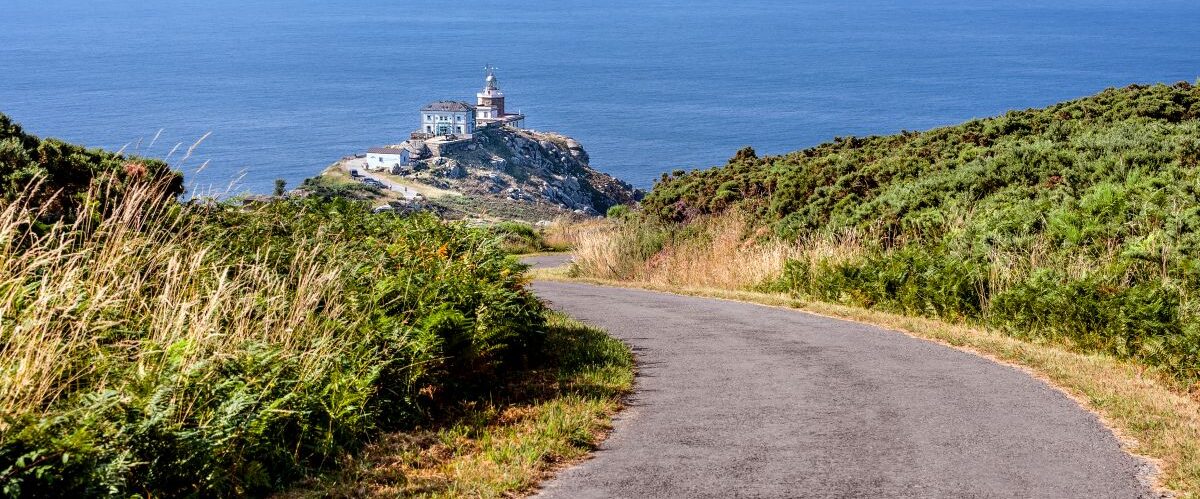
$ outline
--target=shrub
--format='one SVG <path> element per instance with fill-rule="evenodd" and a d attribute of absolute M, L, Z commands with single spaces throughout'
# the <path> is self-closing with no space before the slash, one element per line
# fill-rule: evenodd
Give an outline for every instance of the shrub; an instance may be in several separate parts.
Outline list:
<path fill-rule="evenodd" d="M 630 210 L 627 205 L 615 205 L 608 208 L 606 212 L 606 218 L 623 218 L 629 215 Z"/>

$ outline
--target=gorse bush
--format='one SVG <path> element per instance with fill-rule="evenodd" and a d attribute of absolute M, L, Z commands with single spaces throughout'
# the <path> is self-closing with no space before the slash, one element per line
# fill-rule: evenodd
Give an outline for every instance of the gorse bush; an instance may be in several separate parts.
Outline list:
<path fill-rule="evenodd" d="M 614 231 L 658 233 L 664 249 L 643 258 L 624 258 L 617 277 L 633 277 L 677 262 L 681 249 L 719 232 L 726 219 L 746 220 L 740 232 L 746 243 L 791 246 L 790 260 L 758 286 L 819 299 L 913 314 L 990 324 L 1020 336 L 1047 339 L 1088 351 L 1102 351 L 1148 364 L 1189 382 L 1200 380 L 1200 311 L 1195 297 L 1200 285 L 1200 87 L 1183 83 L 1110 89 L 1088 98 L 932 130 L 862 138 L 848 137 L 782 156 L 761 157 L 743 148 L 723 167 L 664 175 L 643 201 L 636 230 Z"/>
<path fill-rule="evenodd" d="M 94 215 L 42 227 L 29 223 L 57 204 L 41 202 L 42 211 L 29 211 L 32 199 L 44 199 L 37 185 L 0 203 L 0 486 L 6 495 L 32 497 L 243 495 L 270 491 L 355 449 L 379 429 L 414 423 L 429 408 L 475 389 L 493 376 L 538 356 L 544 322 L 541 304 L 525 289 L 520 266 L 505 256 L 487 231 L 443 223 L 429 216 L 372 215 L 368 206 L 345 200 L 293 199 L 249 207 L 173 202 L 174 176 L 123 184 L 121 197 L 109 196 L 102 181 L 76 194 L 81 206 L 99 206 Z"/>

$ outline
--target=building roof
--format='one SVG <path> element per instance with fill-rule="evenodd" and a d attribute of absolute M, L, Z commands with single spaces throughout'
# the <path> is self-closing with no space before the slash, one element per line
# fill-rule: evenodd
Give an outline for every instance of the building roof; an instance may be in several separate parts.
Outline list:
<path fill-rule="evenodd" d="M 374 148 L 369 148 L 367 152 L 375 154 L 392 154 L 399 155 L 405 150 L 401 148 L 383 147 L 376 147 Z"/>
<path fill-rule="evenodd" d="M 474 109 L 474 106 L 465 102 L 459 101 L 438 101 L 426 105 L 420 110 L 425 111 L 470 111 Z"/>

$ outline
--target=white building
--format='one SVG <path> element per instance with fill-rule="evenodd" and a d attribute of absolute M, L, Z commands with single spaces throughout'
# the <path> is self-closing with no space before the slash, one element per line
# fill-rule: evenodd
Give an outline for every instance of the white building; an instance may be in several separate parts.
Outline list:
<path fill-rule="evenodd" d="M 464 102 L 456 101 L 439 101 L 424 106 L 421 110 L 421 125 L 420 132 L 435 136 L 454 136 L 458 138 L 471 138 L 475 131 L 476 123 L 476 112 L 474 106 Z"/>
<path fill-rule="evenodd" d="M 484 89 L 477 93 L 476 120 L 480 126 L 495 124 L 507 125 L 519 128 L 523 127 L 524 114 L 507 114 L 505 107 L 505 98 L 503 92 L 499 89 L 494 68 L 489 65 L 485 68 L 486 74 Z"/>
<path fill-rule="evenodd" d="M 368 149 L 366 156 L 366 169 L 374 171 L 385 171 L 395 174 L 399 174 L 411 170 L 414 162 L 424 159 L 429 156 L 429 151 L 423 142 L 409 140 L 398 145 L 372 148 Z"/>
<path fill-rule="evenodd" d="M 399 148 L 384 147 L 382 148 L 372 148 L 368 149 L 366 157 L 366 168 L 369 170 L 381 171 L 382 170 L 390 171 L 394 168 L 411 164 L 410 150 Z"/>

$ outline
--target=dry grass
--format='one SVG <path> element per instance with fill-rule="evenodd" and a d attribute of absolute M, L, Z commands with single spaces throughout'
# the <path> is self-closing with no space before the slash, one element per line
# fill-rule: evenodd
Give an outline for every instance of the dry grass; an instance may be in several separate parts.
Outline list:
<path fill-rule="evenodd" d="M 616 402 L 566 397 L 557 400 L 500 407 L 489 405 L 475 408 L 459 422 L 449 427 L 387 434 L 364 450 L 356 459 L 345 461 L 346 470 L 333 483 L 307 491 L 284 494 L 279 497 L 431 497 L 444 498 L 471 497 L 508 497 L 530 491 L 555 468 L 583 457 L 606 433 L 611 416 L 616 410 Z"/>
<path fill-rule="evenodd" d="M 1073 352 L 1059 346 L 1020 340 L 995 331 L 970 326 L 834 304 L 796 299 L 787 295 L 697 286 L 683 286 L 660 282 L 568 277 L 568 269 L 535 270 L 534 277 L 540 279 L 581 281 L 604 285 L 633 287 L 689 295 L 750 302 L 790 308 L 826 316 L 880 326 L 977 354 L 996 361 L 1019 367 L 1067 394 L 1083 407 L 1096 413 L 1115 433 L 1130 453 L 1145 457 L 1158 466 L 1155 484 L 1182 497 L 1200 497 L 1200 398 L 1169 378 L 1154 373 L 1132 362 L 1120 360 L 1108 355 Z"/>
<path fill-rule="evenodd" d="M 595 222 L 563 231 L 571 234 L 579 276 L 625 279 L 661 285 L 680 285 L 737 289 L 756 285 L 779 276 L 789 259 L 824 259 L 835 261 L 853 257 L 862 251 L 855 234 L 796 242 L 786 242 L 773 238 L 764 230 L 754 229 L 746 216 L 735 214 L 693 225 L 697 232 L 688 236 L 658 242 L 644 225 L 604 221 Z"/>
<path fill-rule="evenodd" d="M 0 413 L 10 417 L 39 416 L 68 390 L 81 384 L 103 388 L 108 381 L 107 364 L 132 356 L 142 378 L 154 376 L 169 364 L 176 370 L 236 351 L 248 337 L 293 349 L 305 348 L 304 362 L 321 363 L 338 353 L 321 347 L 338 344 L 324 339 L 327 332 L 311 312 L 315 303 L 325 303 L 324 315 L 338 321 L 342 309 L 338 304 L 338 268 L 318 265 L 310 252 L 298 254 L 287 277 L 254 261 L 225 261 L 218 257 L 222 249 L 180 235 L 192 230 L 165 215 L 171 205 L 154 201 L 162 198 L 161 184 L 132 187 L 124 202 L 113 213 L 95 222 L 84 220 L 70 226 L 60 225 L 38 234 L 28 222 L 32 216 L 19 202 L 0 207 L 0 315 L 6 322 L 0 341 Z M 113 336 L 121 331 L 138 331 L 127 339 Z"/>
<path fill-rule="evenodd" d="M 554 219 L 543 231 L 544 242 L 549 246 L 566 249 L 575 248 L 579 246 L 584 235 L 598 229 L 611 226 L 612 222 L 605 219 L 595 219 L 589 218 L 581 220 L 575 217 L 560 216 Z"/>

